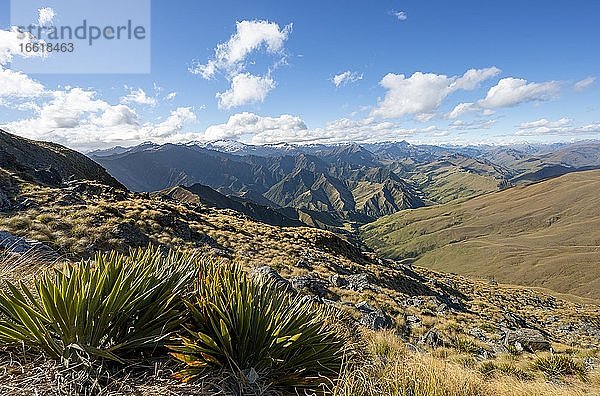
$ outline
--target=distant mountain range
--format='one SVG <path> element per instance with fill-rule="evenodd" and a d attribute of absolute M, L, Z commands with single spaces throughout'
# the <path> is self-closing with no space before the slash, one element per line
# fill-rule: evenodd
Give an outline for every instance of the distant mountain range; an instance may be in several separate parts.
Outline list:
<path fill-rule="evenodd" d="M 600 162 L 600 143 L 582 142 L 571 144 L 494 147 L 445 147 L 396 143 L 295 146 L 291 145 L 254 146 L 225 142 L 156 145 L 149 142 L 132 148 L 119 147 L 83 155 L 56 144 L 32 141 L 0 131 L 0 207 L 5 231 L 40 241 L 82 254 L 113 246 L 146 245 L 149 234 L 160 244 L 201 243 L 216 249 L 227 248 L 214 242 L 225 233 L 244 240 L 238 243 L 242 252 L 251 251 L 260 227 L 271 227 L 269 244 L 283 234 L 335 231 L 356 247 L 368 247 L 403 264 L 415 264 L 441 270 L 528 286 L 537 286 L 597 299 L 598 271 L 600 172 Z M 113 216 L 111 222 L 88 207 L 91 199 Z M 89 229 L 102 237 L 79 238 L 76 230 L 89 222 Z M 232 231 L 231 222 L 252 224 L 253 231 L 239 235 L 239 228 Z M 180 222 L 197 222 L 202 232 L 190 230 Z M 39 213 L 53 218 L 49 226 L 37 218 Z M 184 218 L 176 220 L 172 211 L 186 211 Z M 82 211 L 76 220 L 69 217 L 74 209 Z M 29 215 L 22 223 L 9 216 Z M 76 231 L 61 238 L 67 225 Z M 134 214 L 144 225 L 129 220 Z M 118 204 L 121 210 L 113 213 L 111 207 Z M 335 249 L 335 244 L 327 243 L 327 249 Z"/>
<path fill-rule="evenodd" d="M 169 144 L 161 145 L 147 143 L 131 148 L 120 147 L 88 153 L 89 157 L 107 169 L 110 174 L 133 191 L 158 191 L 180 186 L 188 187 L 200 185 L 209 187 L 231 201 L 228 207 L 260 205 L 295 221 L 335 230 L 352 229 L 356 226 L 405 209 L 412 209 L 503 189 L 516 184 L 529 183 L 579 170 L 600 168 L 600 142 L 584 142 L 573 144 L 462 147 L 454 146 L 413 145 L 406 142 L 388 142 L 371 144 L 303 145 L 282 144 L 255 146 L 233 141 L 220 140 L 208 143 Z M 208 190 L 198 191 L 197 195 L 207 201 Z"/>

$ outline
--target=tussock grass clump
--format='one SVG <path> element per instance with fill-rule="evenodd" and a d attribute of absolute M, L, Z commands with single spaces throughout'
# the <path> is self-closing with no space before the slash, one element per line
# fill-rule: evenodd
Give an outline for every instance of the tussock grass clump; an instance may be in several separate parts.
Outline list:
<path fill-rule="evenodd" d="M 469 354 L 474 354 L 480 351 L 480 347 L 472 340 L 465 338 L 460 337 L 456 337 L 453 342 L 453 347 L 457 350 L 464 353 Z"/>
<path fill-rule="evenodd" d="M 337 396 L 352 396 L 356 395 L 373 396 L 435 396 L 439 395 L 452 396 L 486 396 L 490 394 L 486 385 L 474 372 L 469 371 L 458 365 L 448 363 L 430 356 L 422 356 L 410 354 L 400 359 L 376 361 L 355 370 L 347 370 L 342 373 L 333 392 Z"/>
<path fill-rule="evenodd" d="M 240 383 L 252 384 L 257 383 L 280 387 L 318 386 L 328 376 L 338 376 L 345 353 L 345 341 L 333 325 L 328 324 L 329 312 L 285 291 L 270 283 L 260 283 L 248 278 L 239 266 L 215 261 L 201 269 L 194 297 L 185 301 L 192 318 L 186 326 L 187 333 L 181 336 L 179 344 L 171 346 L 173 356 L 188 366 L 177 375 L 185 381 L 192 381 L 212 369 L 221 369 L 239 376 Z"/>
<path fill-rule="evenodd" d="M 23 344 L 50 357 L 65 361 L 92 362 L 99 358 L 123 363 L 132 358 L 151 354 L 152 350 L 164 344 L 165 340 L 183 321 L 186 313 L 181 297 L 190 287 L 196 274 L 197 260 L 195 256 L 176 253 L 165 255 L 154 249 L 133 251 L 129 257 L 117 253 L 99 254 L 92 260 L 43 272 L 29 285 L 22 282 L 17 285 L 5 279 L 0 295 L 0 342 L 6 344 Z"/>
<path fill-rule="evenodd" d="M 482 375 L 487 378 L 492 378 L 499 374 L 513 377 L 519 380 L 532 380 L 534 377 L 532 373 L 526 371 L 522 368 L 518 366 L 511 362 L 501 362 L 485 361 L 479 366 L 479 370 Z"/>
<path fill-rule="evenodd" d="M 533 363 L 533 367 L 550 377 L 556 377 L 574 375 L 584 378 L 587 374 L 585 366 L 581 363 L 574 360 L 571 356 L 562 354 L 552 354 L 538 357 Z"/>

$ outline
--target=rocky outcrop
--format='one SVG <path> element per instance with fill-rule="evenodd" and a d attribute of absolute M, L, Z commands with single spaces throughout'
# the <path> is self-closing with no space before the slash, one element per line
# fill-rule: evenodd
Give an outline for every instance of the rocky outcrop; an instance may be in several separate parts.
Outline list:
<path fill-rule="evenodd" d="M 259 282 L 266 283 L 271 283 L 275 285 L 283 290 L 290 292 L 295 292 L 295 291 L 290 282 L 279 275 L 277 271 L 270 267 L 265 265 L 253 269 L 250 273 L 250 277 L 254 279 Z"/>
<path fill-rule="evenodd" d="M 53 260 L 59 257 L 58 253 L 51 248 L 41 242 L 13 235 L 11 233 L 4 231 L 0 231 L 0 249 L 11 253 L 22 254 L 33 254 L 36 258 L 44 260 Z"/>
<path fill-rule="evenodd" d="M 311 276 L 299 276 L 291 279 L 291 283 L 294 289 L 301 291 L 305 291 L 320 297 L 326 296 L 329 291 L 327 287 L 327 283 L 315 277 Z"/>
<path fill-rule="evenodd" d="M 117 224 L 113 229 L 112 232 L 115 237 L 121 239 L 128 245 L 134 247 L 146 247 L 149 243 L 149 237 L 140 230 L 135 225 L 125 222 Z"/>
<path fill-rule="evenodd" d="M 518 349 L 525 350 L 530 352 L 550 350 L 550 344 L 543 334 L 539 330 L 533 329 L 522 328 L 515 330 L 509 330 L 505 332 L 504 345 L 516 347 Z"/>
<path fill-rule="evenodd" d="M 93 180 L 116 188 L 125 190 L 124 186 L 106 172 L 101 166 L 84 155 L 60 145 L 52 143 L 35 141 L 16 136 L 0 130 L 0 168 L 7 170 L 18 175 L 25 180 L 33 181 L 44 185 L 56 187 L 73 178 L 80 179 Z"/>
<path fill-rule="evenodd" d="M 377 330 L 388 329 L 393 327 L 393 322 L 391 319 L 383 310 L 377 309 L 372 306 L 365 301 L 363 301 L 356 304 L 355 307 L 360 311 L 362 315 L 358 323 L 372 330 Z"/>

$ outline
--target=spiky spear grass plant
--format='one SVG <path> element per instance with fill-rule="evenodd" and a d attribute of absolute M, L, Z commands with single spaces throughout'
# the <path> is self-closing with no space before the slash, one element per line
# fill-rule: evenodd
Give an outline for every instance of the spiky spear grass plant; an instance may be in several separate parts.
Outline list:
<path fill-rule="evenodd" d="M 198 260 L 195 256 L 172 252 L 166 255 L 155 249 L 133 251 L 128 257 L 117 253 L 99 254 L 92 260 L 43 272 L 35 278 L 33 286 L 20 282 L 19 286 L 5 280 L 0 292 L 0 342 L 6 344 L 23 344 L 50 357 L 68 362 L 73 360 L 89 362 L 98 359 L 106 359 L 122 363 L 133 357 L 138 357 L 162 345 L 166 338 L 183 322 L 186 312 L 181 297 L 192 285 L 197 272 Z"/>
<path fill-rule="evenodd" d="M 260 283 L 248 278 L 241 268 L 234 264 L 212 262 L 201 269 L 194 297 L 185 301 L 192 316 L 190 322 L 186 325 L 187 333 L 179 338 L 179 344 L 171 346 L 173 356 L 188 366 L 177 375 L 185 381 L 195 380 L 209 369 L 221 369 L 238 374 L 239 378 L 251 383 L 258 381 L 269 386 L 288 386 L 299 387 L 319 384 L 326 376 L 335 376 L 339 373 L 345 353 L 345 341 L 333 327 L 327 324 L 330 313 L 269 283 Z"/>
<path fill-rule="evenodd" d="M 533 364 L 533 368 L 538 370 L 550 377 L 556 377 L 568 375 L 577 375 L 582 378 L 586 378 L 586 369 L 584 364 L 578 362 L 568 355 L 556 354 L 553 353 L 537 357 Z"/>

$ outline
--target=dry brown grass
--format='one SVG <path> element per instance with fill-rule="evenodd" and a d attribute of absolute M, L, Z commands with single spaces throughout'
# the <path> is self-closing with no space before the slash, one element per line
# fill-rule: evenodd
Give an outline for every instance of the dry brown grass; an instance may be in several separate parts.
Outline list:
<path fill-rule="evenodd" d="M 393 214 L 363 227 L 363 234 L 368 244 L 386 256 L 398 258 L 416 258 L 415 264 L 443 271 L 485 278 L 493 278 L 506 283 L 543 287 L 557 291 L 596 299 L 600 291 L 599 260 L 600 233 L 591 230 L 600 230 L 600 170 L 574 173 L 524 187 L 516 187 L 466 200 Z"/>
<path fill-rule="evenodd" d="M 452 361 L 449 357 L 457 357 L 456 353 L 449 349 L 444 356 L 412 352 L 392 333 L 388 332 L 371 333 L 366 334 L 369 351 L 372 357 L 368 362 L 343 372 L 333 391 L 333 395 L 390 396 L 542 396 L 578 396 L 599 394 L 600 384 L 593 380 L 585 382 L 577 378 L 570 378 L 560 383 L 551 383 L 541 378 L 526 380 L 519 379 L 509 374 L 496 376 L 492 378 L 486 377 L 479 373 L 476 363 L 472 368 Z M 599 373 L 595 372 L 591 376 L 596 379 Z"/>
<path fill-rule="evenodd" d="M 418 389 L 412 396 L 425 395 L 566 395 L 593 394 L 600 385 L 598 372 L 589 372 L 587 383 L 568 377 L 560 379 L 563 385 L 549 384 L 542 373 L 531 371 L 532 355 L 514 356 L 501 353 L 494 361 L 507 367 L 514 366 L 532 373 L 535 381 L 520 381 L 509 370 L 485 377 L 479 371 L 480 359 L 468 345 L 484 346 L 468 334 L 469 329 L 478 328 L 486 331 L 491 340 L 498 340 L 503 313 L 510 312 L 524 317 L 533 323 L 543 323 L 550 314 L 574 323 L 587 320 L 600 324 L 598 305 L 585 305 L 580 301 L 567 301 L 560 296 L 552 297 L 542 291 L 503 285 L 496 285 L 455 275 L 443 274 L 417 267 L 408 270 L 392 262 L 380 263 L 374 255 L 359 257 L 349 252 L 340 253 L 333 248 L 337 241 L 329 232 L 308 228 L 282 228 L 259 223 L 234 213 L 201 207 L 197 210 L 184 204 L 135 196 L 122 200 L 114 200 L 109 197 L 86 197 L 86 206 L 63 207 L 53 204 L 60 192 L 50 189 L 30 189 L 27 196 L 40 204 L 37 208 L 0 217 L 0 227 L 18 235 L 28 236 L 37 235 L 45 236 L 51 246 L 74 258 L 85 254 L 90 244 L 97 250 L 126 250 L 128 246 L 111 234 L 112 227 L 122 221 L 131 222 L 150 237 L 151 242 L 183 250 L 192 249 L 215 255 L 214 248 L 227 251 L 231 258 L 249 268 L 268 264 L 285 277 L 309 275 L 325 280 L 335 273 L 368 273 L 372 284 L 370 289 L 359 292 L 330 286 L 330 297 L 339 301 L 337 305 L 357 319 L 361 315 L 352 304 L 365 300 L 394 318 L 394 330 L 416 345 L 420 335 L 433 328 L 441 332 L 450 340 L 460 340 L 461 346 L 436 349 L 424 354 L 407 351 L 403 341 L 390 332 L 366 336 L 372 358 L 361 367 L 344 372 L 335 392 L 340 395 L 402 395 L 399 389 Z M 573 354 L 577 359 L 598 358 L 597 352 L 580 348 L 595 341 L 581 334 L 574 338 L 558 330 L 557 322 L 546 326 L 557 352 Z M 214 244 L 198 244 L 176 237 L 173 230 L 163 218 L 173 216 L 186 224 L 196 233 L 212 238 Z M 441 313 L 436 313 L 436 303 L 428 301 L 430 296 L 439 294 L 443 290 L 449 290 L 460 296 L 465 309 L 448 309 Z M 417 308 L 403 303 L 413 295 L 426 301 Z M 411 328 L 404 320 L 407 315 L 417 316 L 421 321 L 420 326 Z M 311 269 L 301 269 L 294 266 L 300 258 L 310 262 Z M 427 393 L 430 388 L 439 389 L 436 393 Z M 14 228 L 18 225 L 26 224 L 26 228 Z M 434 314 L 424 314 L 425 308 Z"/>

